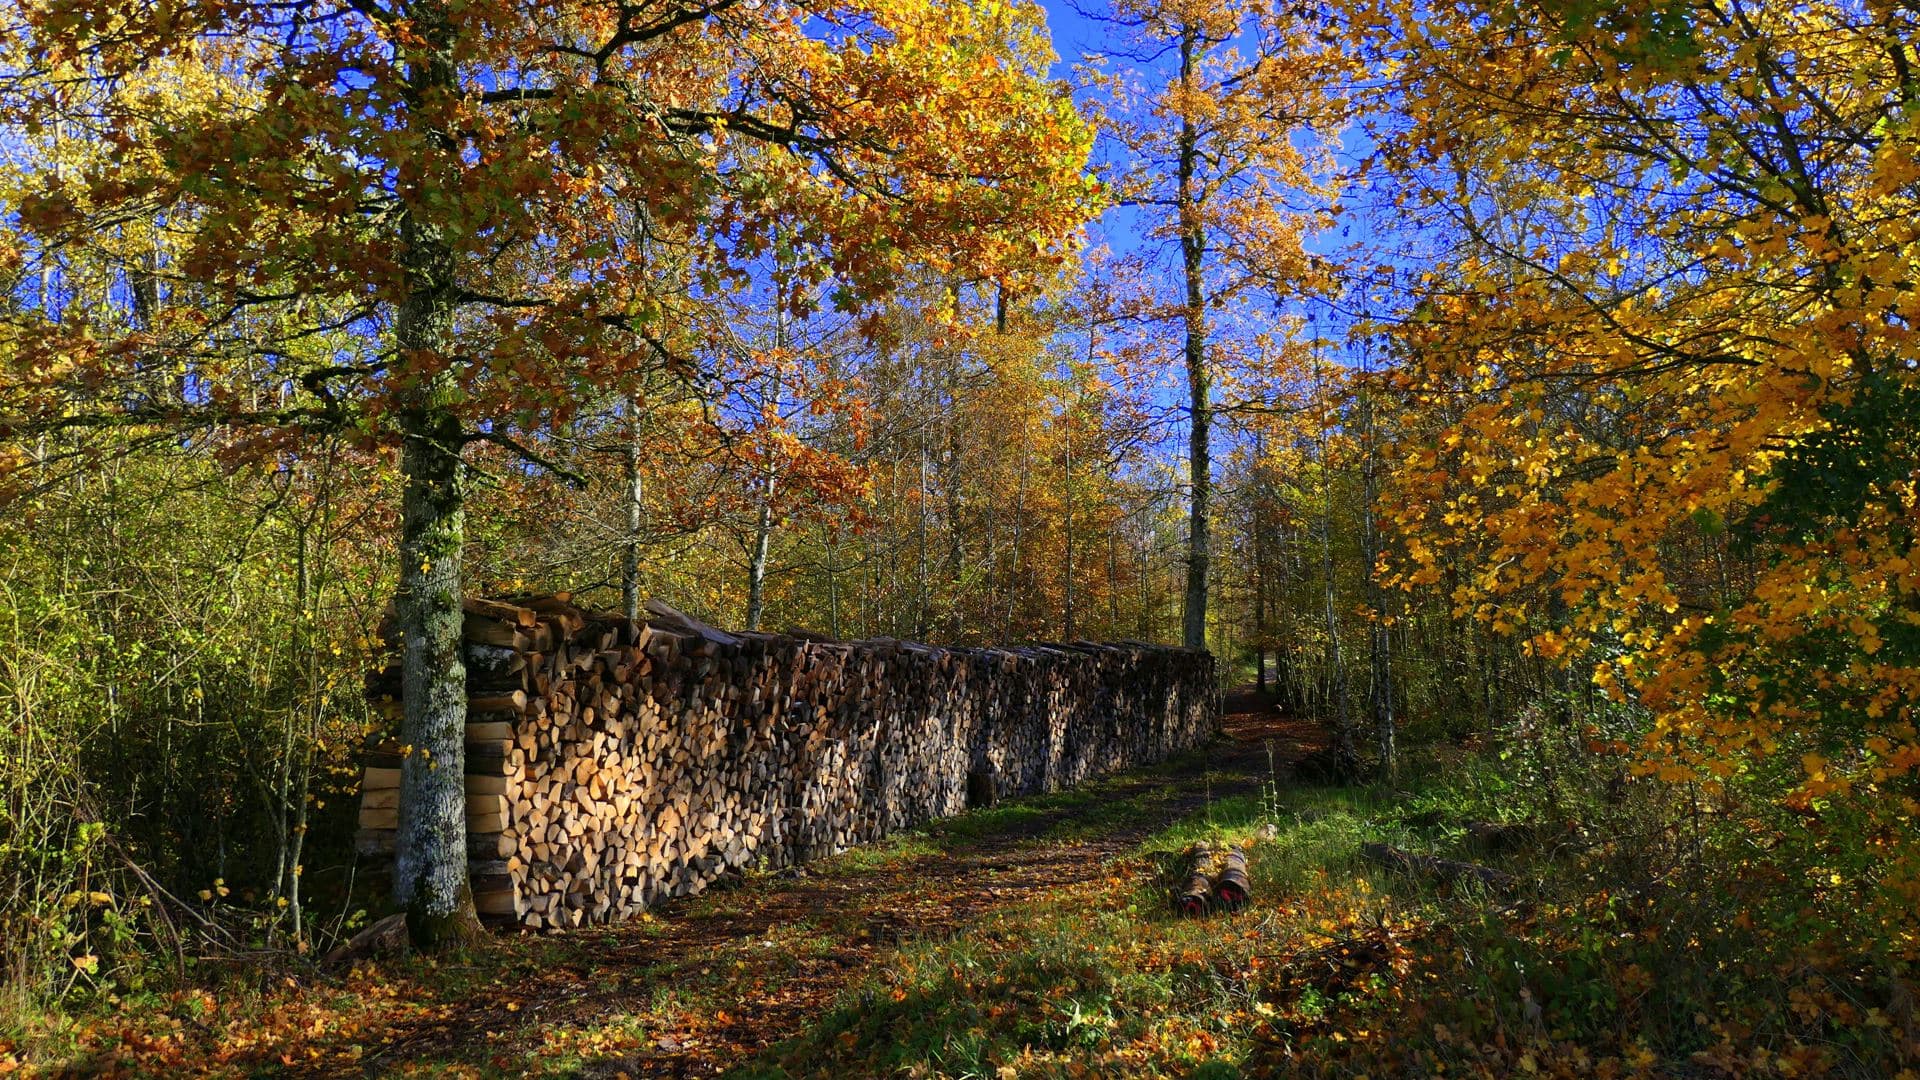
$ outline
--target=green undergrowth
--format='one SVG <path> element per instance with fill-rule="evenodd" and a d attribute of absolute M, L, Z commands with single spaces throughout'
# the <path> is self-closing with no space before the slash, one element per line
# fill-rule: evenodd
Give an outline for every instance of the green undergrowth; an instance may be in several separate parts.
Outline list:
<path fill-rule="evenodd" d="M 1626 784 L 1603 770 L 1539 783 L 1509 757 L 1432 749 L 1425 767 L 1390 784 L 1316 787 L 1272 779 L 1260 793 L 1221 797 L 1149 836 L 1099 879 L 1071 883 L 987 917 L 960 935 L 911 943 L 852 990 L 806 1034 L 777 1047 L 733 1074 L 757 1080 L 822 1076 L 1007 1077 L 1463 1076 L 1911 1076 L 1917 1042 L 1909 968 L 1862 945 L 1871 928 L 1843 923 L 1831 896 L 1783 886 L 1781 865 L 1737 861 L 1731 853 L 1753 840 L 1752 822 L 1680 817 L 1664 789 Z M 1247 910 L 1183 920 L 1170 913 L 1164 869 L 1191 842 L 1240 844 L 1250 852 L 1255 899 Z M 1494 885 L 1395 871 L 1362 855 L 1371 843 L 1509 874 Z"/>

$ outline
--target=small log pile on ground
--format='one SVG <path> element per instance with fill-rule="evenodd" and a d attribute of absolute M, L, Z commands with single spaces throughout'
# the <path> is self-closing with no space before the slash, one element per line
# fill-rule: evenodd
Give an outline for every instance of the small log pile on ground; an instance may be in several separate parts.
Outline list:
<path fill-rule="evenodd" d="M 1251 885 L 1246 854 L 1240 847 L 1233 847 L 1228 849 L 1222 860 L 1220 871 L 1214 877 L 1214 899 L 1221 907 L 1229 911 L 1237 911 L 1251 900 Z"/>
<path fill-rule="evenodd" d="M 1246 851 L 1238 845 L 1217 850 L 1203 841 L 1186 848 L 1174 862 L 1172 900 L 1175 913 L 1185 917 L 1199 917 L 1214 911 L 1237 912 L 1251 900 L 1251 882 Z"/>
<path fill-rule="evenodd" d="M 696 892 L 727 870 L 754 864 L 777 867 L 838 852 L 979 802 L 983 787 L 999 798 L 1057 790 L 1115 769 L 1157 761 L 1208 740 L 1219 721 L 1212 657 L 1201 652 L 1134 643 L 1050 645 L 1000 649 L 943 649 L 890 640 L 843 643 L 808 635 L 727 634 L 656 602 L 645 622 L 580 609 L 562 597 L 468 601 L 465 629 L 469 700 L 466 759 L 470 864 L 475 900 L 484 917 L 534 929 L 620 920 L 666 898 Z M 363 774 L 360 849 L 373 856 L 392 851 L 402 747 L 389 740 L 371 747 Z M 398 709 L 399 670 L 391 668 L 369 679 L 369 693 L 389 711 Z"/>

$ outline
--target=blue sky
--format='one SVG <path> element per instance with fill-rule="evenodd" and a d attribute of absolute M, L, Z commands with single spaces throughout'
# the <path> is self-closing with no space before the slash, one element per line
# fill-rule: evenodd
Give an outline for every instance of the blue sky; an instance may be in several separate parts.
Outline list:
<path fill-rule="evenodd" d="M 1040 6 L 1046 10 L 1056 49 L 1061 58 L 1061 65 L 1056 71 L 1063 76 L 1069 74 L 1071 65 L 1078 60 L 1081 53 L 1096 49 L 1102 39 L 1102 27 L 1081 17 L 1067 0 L 1039 0 Z"/>
<path fill-rule="evenodd" d="M 1103 51 L 1111 28 L 1079 14 L 1071 0 L 1036 0 L 1045 11 L 1058 59 L 1054 72 L 1057 77 L 1072 79 L 1074 66 L 1085 54 Z M 1104 244 L 1120 253 L 1133 253 L 1139 246 L 1137 212 L 1122 207 L 1108 210 L 1090 229 L 1095 244 Z M 1367 216 L 1354 214 L 1344 222 L 1345 230 L 1337 228 L 1308 238 L 1307 249 L 1332 257 L 1352 245 L 1367 245 L 1373 236 Z M 1347 165 L 1356 162 L 1369 145 L 1357 130 L 1350 130 L 1342 136 L 1343 148 L 1338 155 Z M 1083 6 L 1098 10 L 1105 0 L 1083 0 Z M 1331 313 L 1323 311 L 1320 318 L 1328 320 Z M 1329 333 L 1333 318 L 1321 332 Z M 1338 355 L 1342 350 L 1335 348 L 1336 359 L 1346 359 Z"/>

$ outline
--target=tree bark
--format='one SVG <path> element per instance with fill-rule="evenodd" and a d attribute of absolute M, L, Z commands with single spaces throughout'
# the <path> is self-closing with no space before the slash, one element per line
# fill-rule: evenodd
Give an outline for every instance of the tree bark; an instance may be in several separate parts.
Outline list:
<path fill-rule="evenodd" d="M 1252 585 L 1255 603 L 1254 626 L 1257 691 L 1264 696 L 1268 688 L 1266 636 L 1265 573 L 1264 562 L 1259 556 L 1262 541 L 1256 533 L 1254 540 L 1256 554 Z"/>
<path fill-rule="evenodd" d="M 837 561 L 837 527 L 830 523 L 826 528 L 826 553 L 825 564 L 827 576 L 828 618 L 828 636 L 838 639 L 842 635 L 840 615 L 839 588 L 839 565 Z"/>
<path fill-rule="evenodd" d="M 1191 118 L 1183 118 L 1177 144 L 1179 230 L 1185 285 L 1185 353 L 1190 401 L 1189 476 L 1191 495 L 1183 644 L 1191 648 L 1205 649 L 1210 565 L 1210 514 L 1211 494 L 1210 437 L 1211 418 L 1210 379 L 1206 357 L 1208 331 L 1204 302 L 1205 237 L 1199 197 L 1195 189 L 1200 158 L 1198 129 Z M 1183 26 L 1180 43 L 1182 89 L 1190 91 L 1195 74 L 1198 27 Z"/>
<path fill-rule="evenodd" d="M 1023 595 L 1020 579 L 1020 564 L 1024 531 L 1028 474 L 1032 453 L 1030 438 L 1023 422 L 1020 467 L 1013 521 L 1013 533 L 1011 547 L 1011 560 L 1007 583 L 1004 593 L 1006 600 L 1000 637 L 1002 641 L 1011 640 L 1017 611 L 1018 598 Z"/>
<path fill-rule="evenodd" d="M 398 620 L 403 640 L 403 716 L 400 741 L 411 750 L 402 763 L 393 889 L 415 946 L 429 951 L 467 940 L 479 928 L 467 877 L 464 771 L 465 674 L 462 656 L 462 551 L 464 536 L 463 428 L 449 405 L 454 383 L 442 365 L 451 350 L 455 301 L 454 255 L 443 225 L 423 213 L 424 191 L 416 190 L 403 200 L 399 226 L 405 293 L 396 313 L 395 344 L 403 365 L 431 370 L 405 394 L 401 409 L 403 500 Z M 425 123 L 445 96 L 456 93 L 451 24 L 444 2 L 414 4 L 414 29 L 422 41 L 408 59 L 408 111 L 414 123 Z M 453 143 L 444 131 L 428 130 L 420 188 L 430 191 L 460 166 Z"/>
<path fill-rule="evenodd" d="M 1327 637 L 1326 647 L 1327 711 L 1333 726 L 1333 751 L 1341 774 L 1348 778 L 1358 773 L 1359 753 L 1349 704 L 1348 683 L 1339 639 L 1336 564 L 1333 547 L 1333 518 L 1335 501 L 1330 442 L 1324 431 L 1319 440 L 1320 466 L 1323 502 L 1320 522 L 1324 581 L 1324 624 Z M 1319 342 L 1316 336 L 1312 343 L 1316 384 L 1324 394 L 1327 386 L 1319 366 Z"/>
<path fill-rule="evenodd" d="M 645 482 L 641 466 L 639 402 L 630 401 L 625 403 L 630 415 L 630 429 L 626 435 L 623 451 L 623 466 L 625 486 L 625 532 L 621 555 L 621 579 L 623 611 L 628 621 L 639 621 L 641 617 L 639 558 L 644 506 Z"/>
<path fill-rule="evenodd" d="M 1269 495 L 1264 480 L 1265 440 L 1256 434 L 1254 441 L 1255 466 L 1252 475 L 1250 511 L 1248 517 L 1251 531 L 1252 565 L 1250 573 L 1250 584 L 1254 602 L 1254 636 L 1257 692 L 1264 695 L 1268 689 L 1266 596 L 1267 584 L 1267 534 L 1265 515 Z"/>
<path fill-rule="evenodd" d="M 1063 640 L 1072 641 L 1075 637 L 1074 554 L 1073 539 L 1074 515 L 1073 465 L 1071 409 L 1063 412 L 1063 468 L 1062 487 L 1065 522 L 1063 530 L 1064 564 L 1062 577 L 1064 609 Z"/>
<path fill-rule="evenodd" d="M 770 474 L 764 481 L 761 501 L 757 513 L 754 538 L 749 560 L 749 591 L 745 630 L 760 631 L 764 613 L 764 588 L 773 524 L 772 501 L 777 481 Z"/>
<path fill-rule="evenodd" d="M 916 640 L 927 640 L 931 606 L 929 584 L 928 513 L 929 488 L 928 484 L 929 450 L 926 428 L 928 422 L 924 412 L 920 421 L 918 477 L 916 505 L 917 513 L 916 538 L 916 612 L 912 637 Z"/>
<path fill-rule="evenodd" d="M 1394 711 L 1390 646 L 1386 592 L 1375 574 L 1380 545 L 1374 507 L 1378 496 L 1376 473 L 1377 446 L 1372 388 L 1368 385 L 1362 396 L 1364 450 L 1363 471 L 1363 558 L 1372 617 L 1370 638 L 1371 658 L 1369 703 L 1380 769 L 1390 780 L 1397 777 L 1396 721 Z"/>
<path fill-rule="evenodd" d="M 394 884 L 394 901 L 406 911 L 410 935 L 417 948 L 432 949 L 463 937 L 469 924 L 477 925 L 466 877 L 464 746 L 466 715 L 465 673 L 461 652 L 461 551 L 464 540 L 464 498 L 459 423 L 446 411 L 423 403 L 404 414 L 402 559 L 398 613 L 403 642 L 403 696 L 402 745 L 412 748 L 402 763 Z M 403 342 L 420 331 L 419 319 L 402 316 L 398 334 Z M 426 306 L 410 300 L 402 311 Z"/>

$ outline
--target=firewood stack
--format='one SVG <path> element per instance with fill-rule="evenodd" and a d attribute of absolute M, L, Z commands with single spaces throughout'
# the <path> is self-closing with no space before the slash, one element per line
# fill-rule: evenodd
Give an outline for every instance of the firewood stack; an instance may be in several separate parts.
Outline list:
<path fill-rule="evenodd" d="M 476 905 L 490 919 L 539 930 L 619 920 L 666 898 L 696 893 L 724 871 L 753 864 L 774 868 L 836 853 L 967 806 L 969 780 L 985 771 L 1000 798 L 1056 790 L 1119 768 L 1151 762 L 1206 741 L 1218 717 L 1212 657 L 1201 652 L 1135 643 L 1050 645 L 1003 649 L 946 649 L 890 640 L 839 643 L 809 635 L 727 634 L 656 602 L 644 623 L 579 609 L 564 596 L 467 603 L 465 629 L 469 700 L 466 758 L 470 868 Z M 359 848 L 372 856 L 392 851 L 402 748 L 391 739 L 371 746 L 363 776 Z M 398 710 L 398 666 L 369 678 L 369 692 L 390 714 Z"/>

